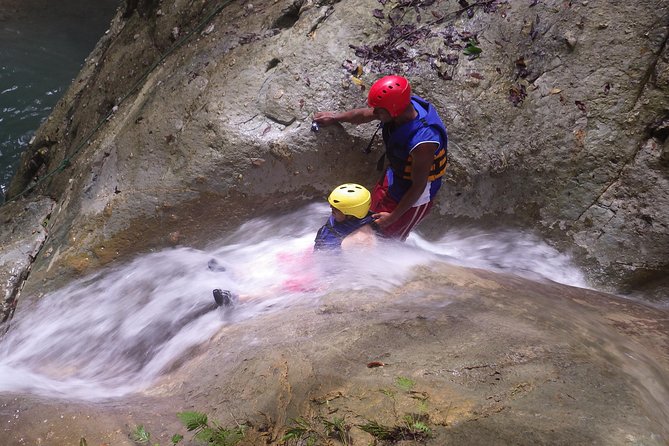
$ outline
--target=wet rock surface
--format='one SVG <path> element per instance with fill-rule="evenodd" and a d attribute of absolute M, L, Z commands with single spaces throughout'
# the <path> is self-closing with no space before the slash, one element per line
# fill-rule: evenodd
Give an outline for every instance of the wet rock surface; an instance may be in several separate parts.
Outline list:
<path fill-rule="evenodd" d="M 350 294 L 330 293 L 319 300 L 229 323 L 205 345 L 191 353 L 190 358 L 141 395 L 124 398 L 122 402 L 93 404 L 61 403 L 28 397 L 0 396 L 0 419 L 9 445 L 36 444 L 39 438 L 59 439 L 61 444 L 75 443 L 84 436 L 89 444 L 132 444 L 127 437 L 142 423 L 156 441 L 166 442 L 172 434 L 184 431 L 175 417 L 177 411 L 200 410 L 229 428 L 243 422 L 249 426 L 245 444 L 277 444 L 299 416 L 317 431 L 323 419 L 344 418 L 354 444 L 369 444 L 375 438 L 359 427 L 373 421 L 387 427 L 401 426 L 407 413 L 422 418 L 431 431 L 424 444 L 550 444 L 663 445 L 669 437 L 668 412 L 669 319 L 667 313 L 605 294 L 551 283 L 543 284 L 479 270 L 445 266 L 418 269 L 414 278 L 390 292 L 367 289 Z"/>
<path fill-rule="evenodd" d="M 47 236 L 46 226 L 55 203 L 51 199 L 42 198 L 16 201 L 0 208 L 0 240 L 2 240 L 2 247 L 0 251 L 0 321 L 5 322 L 12 314 L 16 304 L 16 299 L 20 291 L 21 286 L 28 275 L 34 259 L 40 251 Z"/>

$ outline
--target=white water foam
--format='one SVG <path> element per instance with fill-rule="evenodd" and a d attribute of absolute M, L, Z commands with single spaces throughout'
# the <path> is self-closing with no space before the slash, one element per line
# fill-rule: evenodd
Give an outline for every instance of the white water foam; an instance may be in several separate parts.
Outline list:
<path fill-rule="evenodd" d="M 380 243 L 373 250 L 335 255 L 311 255 L 314 234 L 330 213 L 328 206 L 317 204 L 283 217 L 254 219 L 241 226 L 235 233 L 203 250 L 181 247 L 141 256 L 128 264 L 105 270 L 48 295 L 32 306 L 21 307 L 15 315 L 9 330 L 0 343 L 0 391 L 23 392 L 74 399 L 98 400 L 117 397 L 144 389 L 181 359 L 189 349 L 203 344 L 224 325 L 268 311 L 279 311 L 299 304 L 317 304 L 320 295 L 332 289 L 351 290 L 374 288 L 390 290 L 406 281 L 415 265 L 447 262 L 584 286 L 583 276 L 571 263 L 568 256 L 559 253 L 532 235 L 520 232 L 449 232 L 435 243 L 413 234 L 406 243 Z M 213 288 L 233 290 L 245 299 L 231 313 L 215 308 L 212 295 Z M 213 259 L 225 271 L 216 271 L 208 266 Z"/>

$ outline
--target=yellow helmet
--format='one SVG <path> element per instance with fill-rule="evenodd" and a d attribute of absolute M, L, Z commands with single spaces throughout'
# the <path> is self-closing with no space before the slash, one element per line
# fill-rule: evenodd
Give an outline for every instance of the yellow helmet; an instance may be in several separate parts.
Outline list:
<path fill-rule="evenodd" d="M 346 215 L 351 215 L 360 219 L 365 217 L 369 210 L 371 202 L 371 194 L 366 188 L 360 185 L 352 183 L 346 183 L 335 188 L 329 196 L 328 200 L 331 205 Z"/>

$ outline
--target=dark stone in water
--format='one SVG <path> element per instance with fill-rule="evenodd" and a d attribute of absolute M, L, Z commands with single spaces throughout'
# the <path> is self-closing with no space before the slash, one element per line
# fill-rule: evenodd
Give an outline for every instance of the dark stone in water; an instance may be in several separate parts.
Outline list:
<path fill-rule="evenodd" d="M 218 306 L 232 306 L 234 302 L 234 295 L 228 290 L 214 289 L 213 292 L 214 300 Z"/>
<path fill-rule="evenodd" d="M 217 261 L 217 260 L 213 258 L 208 261 L 208 268 L 212 271 L 218 272 L 222 272 L 226 271 L 226 268 Z"/>

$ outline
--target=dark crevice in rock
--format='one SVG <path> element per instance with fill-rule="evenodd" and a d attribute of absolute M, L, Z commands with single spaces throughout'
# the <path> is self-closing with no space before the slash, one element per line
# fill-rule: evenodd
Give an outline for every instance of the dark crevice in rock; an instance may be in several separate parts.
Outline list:
<path fill-rule="evenodd" d="M 296 118 L 292 117 L 288 119 L 284 119 L 274 116 L 266 114 L 265 116 L 272 121 L 284 126 L 288 126 L 295 122 Z"/>
<path fill-rule="evenodd" d="M 281 60 L 277 58 L 272 58 L 268 63 L 265 71 L 267 72 L 276 67 L 280 64 Z"/>
<path fill-rule="evenodd" d="M 145 17 L 150 15 L 154 13 L 157 9 L 160 4 L 161 0 L 126 0 L 125 5 L 125 9 L 122 18 L 126 19 L 132 16 L 132 15 L 136 10 L 140 16 Z"/>
<path fill-rule="evenodd" d="M 662 56 L 665 51 L 669 37 L 669 32 L 667 32 L 661 45 L 648 67 L 641 80 L 639 90 L 637 94 L 635 99 L 633 108 L 635 107 L 641 98 L 645 90 L 647 85 L 651 80 L 656 70 L 657 63 Z"/>
<path fill-rule="evenodd" d="M 52 141 L 48 139 L 35 142 L 21 157 L 21 164 L 16 174 L 12 179 L 5 198 L 9 200 L 16 197 L 21 194 L 38 175 L 42 171 L 48 166 L 52 154 L 51 147 L 57 144 L 57 141 Z"/>
<path fill-rule="evenodd" d="M 272 23 L 272 28 L 285 29 L 292 27 L 296 23 L 300 16 L 301 9 L 303 5 L 303 0 L 297 0 L 283 10 L 281 15 Z"/>
<path fill-rule="evenodd" d="M 656 120 L 650 124 L 646 128 L 646 133 L 648 138 L 655 138 L 664 143 L 669 135 L 669 110 L 665 116 Z"/>
<path fill-rule="evenodd" d="M 598 240 L 607 233 L 606 229 L 609 224 L 615 218 L 616 214 L 615 212 L 610 209 L 610 207 L 599 205 L 602 207 L 611 211 L 614 214 L 603 224 L 602 224 L 598 231 L 598 234 L 596 238 Z"/>

